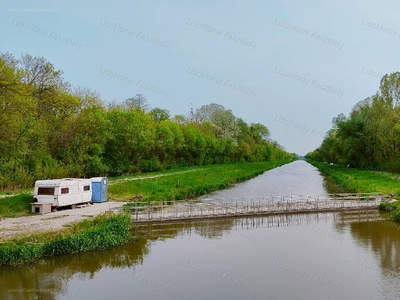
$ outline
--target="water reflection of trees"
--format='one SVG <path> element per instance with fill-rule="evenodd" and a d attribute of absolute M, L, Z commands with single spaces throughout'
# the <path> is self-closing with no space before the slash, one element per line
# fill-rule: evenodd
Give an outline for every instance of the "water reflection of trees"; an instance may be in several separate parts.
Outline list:
<path fill-rule="evenodd" d="M 112 268 L 134 268 L 135 265 L 143 263 L 144 256 L 150 252 L 148 244 L 145 239 L 139 239 L 137 242 L 106 251 L 98 252 L 83 253 L 75 255 L 69 255 L 42 259 L 30 265 L 18 267 L 8 267 L 0 269 L 0 299 L 8 299 L 12 300 L 27 299 L 41 299 L 48 300 L 57 298 L 57 294 L 66 294 L 69 289 L 80 289 L 79 283 L 71 283 L 74 276 L 84 280 L 93 278 L 96 272 L 105 267 Z"/>
<path fill-rule="evenodd" d="M 48 258 L 42 259 L 32 264 L 18 267 L 4 267 L 0 268 L 0 299 L 14 300 L 27 299 L 38 299 L 49 300 L 56 299 L 59 294 L 67 294 L 68 290 L 79 289 L 82 282 L 93 278 L 97 272 L 104 268 L 116 268 L 129 270 L 129 274 L 133 274 L 135 266 L 143 263 L 144 257 L 150 253 L 150 245 L 152 241 L 173 238 L 180 234 L 195 233 L 207 238 L 221 238 L 225 231 L 229 231 L 232 227 L 232 220 L 226 219 L 185 223 L 167 224 L 155 224 L 142 226 L 138 226 L 133 233 L 139 236 L 136 242 L 106 251 L 85 253 Z M 77 276 L 80 280 L 74 280 Z"/>
<path fill-rule="evenodd" d="M 295 226 L 310 224 L 315 224 L 319 222 L 337 218 L 337 214 L 327 213 L 315 214 L 280 215 L 265 217 L 230 218 L 174 223 L 145 224 L 138 226 L 133 230 L 133 234 L 139 237 L 135 243 L 104 251 L 42 259 L 31 265 L 14 268 L 0 268 L 0 299 L 42 299 L 49 300 L 57 298 L 61 294 L 65 294 L 79 288 L 86 281 L 91 279 L 103 268 L 119 269 L 123 272 L 133 275 L 135 271 L 135 266 L 142 264 L 145 257 L 151 250 L 151 242 L 176 238 L 180 235 L 189 235 L 194 234 L 209 239 L 218 239 L 228 232 L 253 228 L 261 228 Z"/>
<path fill-rule="evenodd" d="M 361 211 L 350 211 L 337 213 L 335 219 L 335 229 L 341 232 L 345 231 L 347 227 L 356 241 L 365 249 L 371 249 L 375 254 L 379 262 L 380 267 L 384 274 L 390 274 L 394 272 L 400 274 L 400 224 L 393 222 L 388 219 L 389 215 L 386 213 L 380 212 L 376 210 L 363 210 Z M 372 268 L 375 266 L 370 262 L 364 262 L 366 268 Z"/>
<path fill-rule="evenodd" d="M 373 250 L 379 256 L 381 268 L 385 272 L 399 272 L 400 268 L 400 225 L 388 220 L 378 220 L 380 221 L 368 222 L 355 222 L 350 224 L 350 229 L 353 236 L 363 247 L 367 247 Z"/>

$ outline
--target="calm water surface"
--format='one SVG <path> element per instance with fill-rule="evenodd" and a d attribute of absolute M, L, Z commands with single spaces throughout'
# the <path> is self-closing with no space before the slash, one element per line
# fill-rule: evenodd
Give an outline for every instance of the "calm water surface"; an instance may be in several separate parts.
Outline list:
<path fill-rule="evenodd" d="M 0 269 L 0 299 L 213 299 L 385 299 L 400 299 L 400 226 L 384 219 L 377 211 L 363 212 L 344 212 L 213 220 L 139 226 L 134 231 L 139 237 L 138 242 L 104 252 L 90 253 L 46 259 L 24 267 Z M 253 180 L 239 185 L 228 191 L 219 192 L 207 197 L 227 197 L 231 195 L 247 197 L 250 190 L 252 195 L 261 196 L 285 194 L 312 194 L 327 193 L 332 185 L 323 181 L 316 169 L 305 162 L 300 161 L 269 171 Z"/>
<path fill-rule="evenodd" d="M 343 192 L 330 180 L 323 177 L 317 168 L 304 161 L 300 160 L 271 170 L 253 179 L 243 183 L 240 183 L 229 189 L 218 191 L 210 195 L 206 195 L 198 198 L 204 200 L 208 199 L 223 198 L 244 198 L 257 197 L 276 196 L 299 195 L 325 194 L 330 193 Z"/>

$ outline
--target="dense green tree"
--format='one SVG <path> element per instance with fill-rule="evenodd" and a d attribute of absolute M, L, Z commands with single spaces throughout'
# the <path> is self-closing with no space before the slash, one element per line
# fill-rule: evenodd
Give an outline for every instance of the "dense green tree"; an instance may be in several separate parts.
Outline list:
<path fill-rule="evenodd" d="M 151 117 L 142 110 L 138 109 L 130 110 L 114 109 L 107 112 L 107 116 L 108 122 L 113 125 L 109 127 L 110 137 L 106 144 L 105 159 L 109 165 L 111 174 L 118 175 L 139 171 L 141 167 L 149 158 L 149 154 L 148 150 L 153 147 L 154 139 L 155 127 Z"/>
<path fill-rule="evenodd" d="M 119 103 L 113 102 L 106 105 L 101 99 L 100 94 L 87 87 L 73 87 L 63 79 L 62 73 L 43 57 L 36 57 L 25 54 L 18 60 L 8 53 L 0 54 L 0 189 L 31 187 L 36 179 L 68 177 L 87 177 L 107 175 L 115 175 L 158 170 L 181 166 L 279 159 L 290 159 L 291 155 L 269 138 L 269 129 L 260 123 L 248 124 L 235 116 L 232 111 L 214 103 L 196 109 L 192 107 L 188 116 L 178 115 L 171 118 L 168 110 L 160 108 L 151 109 L 144 95 L 138 94 Z M 397 145 L 384 149 L 384 155 L 392 155 Z M 388 139 L 395 135 L 396 131 L 392 132 Z"/>
<path fill-rule="evenodd" d="M 356 167 L 365 167 L 383 170 L 394 171 L 400 171 L 400 105 L 399 101 L 400 93 L 400 72 L 391 73 L 386 75 L 382 78 L 378 92 L 374 95 L 364 100 L 357 103 L 352 110 L 348 118 L 342 114 L 333 119 L 333 125 L 321 145 L 316 151 L 309 153 L 308 157 L 322 161 L 335 162 L 345 164 L 349 164 Z"/>
<path fill-rule="evenodd" d="M 168 120 L 170 117 L 169 111 L 165 109 L 158 108 L 154 108 L 149 112 L 152 117 L 154 121 L 158 123 L 162 121 Z"/>

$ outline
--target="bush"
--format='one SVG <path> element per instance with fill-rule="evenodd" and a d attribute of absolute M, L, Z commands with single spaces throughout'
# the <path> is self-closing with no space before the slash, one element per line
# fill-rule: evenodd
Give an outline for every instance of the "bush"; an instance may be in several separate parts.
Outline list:
<path fill-rule="evenodd" d="M 0 247 L 0 265 L 16 265 L 24 263 L 33 261 L 39 258 L 43 255 L 43 249 L 41 244 L 24 244 L 20 245 L 16 244 L 5 244 Z"/>
<path fill-rule="evenodd" d="M 121 245 L 133 240 L 130 231 L 131 221 L 129 215 L 124 214 L 112 215 L 106 214 L 95 217 L 92 221 L 85 220 L 71 226 L 69 235 L 56 237 L 56 238 L 42 244 L 30 244 L 19 241 L 15 243 L 5 244 L 0 247 L 0 265 L 16 265 L 33 261 L 43 256 L 50 256 L 100 250 L 104 250 Z"/>
<path fill-rule="evenodd" d="M 6 217 L 17 217 L 31 214 L 31 206 L 30 204 L 33 200 L 33 196 L 30 194 L 18 194 L 20 195 L 11 196 L 0 199 L 0 219 Z"/>
<path fill-rule="evenodd" d="M 390 211 L 388 212 L 394 211 L 399 208 L 399 202 L 383 202 L 379 204 L 379 210 L 386 211 Z"/>
<path fill-rule="evenodd" d="M 400 222 L 400 208 L 399 208 L 395 210 L 392 216 L 392 219 L 397 222 Z"/>
<path fill-rule="evenodd" d="M 44 249 L 44 255 L 54 255 L 70 254 L 98 250 L 105 250 L 125 243 L 130 240 L 130 234 L 129 230 L 131 221 L 129 215 L 115 215 L 113 216 L 101 216 L 94 219 L 93 222 L 94 227 L 89 228 L 77 233 L 63 237 L 59 237 L 45 244 Z"/>

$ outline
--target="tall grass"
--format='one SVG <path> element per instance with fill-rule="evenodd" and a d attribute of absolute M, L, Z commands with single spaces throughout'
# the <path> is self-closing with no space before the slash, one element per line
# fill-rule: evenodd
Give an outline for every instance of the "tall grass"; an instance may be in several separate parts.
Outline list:
<path fill-rule="evenodd" d="M 400 222 L 400 208 L 398 208 L 392 215 L 392 219 L 397 222 Z"/>
<path fill-rule="evenodd" d="M 71 254 L 96 250 L 103 250 L 123 244 L 131 238 L 129 230 L 131 222 L 130 217 L 126 215 L 116 215 L 114 216 L 101 216 L 96 218 L 91 222 L 85 221 L 78 225 L 78 227 L 88 224 L 88 227 L 84 226 L 85 229 L 76 233 L 70 235 L 58 237 L 44 244 L 44 255 L 53 256 L 51 255 Z"/>
<path fill-rule="evenodd" d="M 33 196 L 28 194 L 21 194 L 14 196 L 9 196 L 4 198 L 0 198 L 0 219 L 7 217 L 18 217 L 32 214 L 31 213 L 31 207 L 30 205 L 33 201 Z"/>
<path fill-rule="evenodd" d="M 400 208 L 400 202 L 398 201 L 396 202 L 384 202 L 380 203 L 379 208 L 380 210 L 385 211 L 391 212 L 396 210 Z"/>
<path fill-rule="evenodd" d="M 43 250 L 43 246 L 40 244 L 5 244 L 0 246 L 0 265 L 16 265 L 30 262 L 34 261 L 43 256 L 44 251 Z"/>
<path fill-rule="evenodd" d="M 125 214 L 102 214 L 90 220 L 84 220 L 75 224 L 63 231 L 43 234 L 39 234 L 21 239 L 12 240 L 0 245 L 0 265 L 16 265 L 31 262 L 41 257 L 92 251 L 109 249 L 110 248 L 121 245 L 133 240 L 130 232 L 131 224 L 130 216 Z"/>

